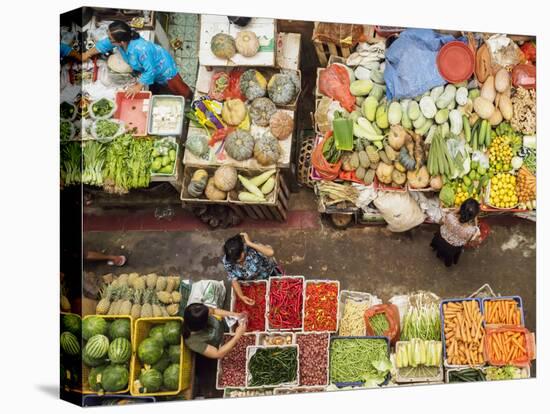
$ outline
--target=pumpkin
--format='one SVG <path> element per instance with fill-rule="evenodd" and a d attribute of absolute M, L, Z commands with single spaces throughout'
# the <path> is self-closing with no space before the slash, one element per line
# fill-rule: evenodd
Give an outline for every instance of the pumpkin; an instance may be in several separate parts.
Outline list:
<path fill-rule="evenodd" d="M 287 113 L 283 111 L 279 111 L 273 115 L 270 120 L 269 123 L 271 133 L 279 140 L 285 140 L 293 132 L 294 126 L 294 121 L 292 117 Z"/>
<path fill-rule="evenodd" d="M 252 157 L 254 149 L 254 138 L 246 131 L 238 129 L 228 135 L 226 139 L 225 146 L 225 150 L 229 156 L 238 161 L 243 161 L 248 159 Z"/>
<path fill-rule="evenodd" d="M 253 123 L 259 126 L 265 127 L 269 125 L 271 117 L 277 110 L 275 105 L 269 98 L 265 97 L 261 97 L 253 100 L 249 110 L 250 116 Z"/>
<path fill-rule="evenodd" d="M 278 140 L 267 130 L 261 137 L 257 139 L 254 148 L 254 156 L 257 161 L 262 165 L 268 165 L 275 164 L 278 160 L 281 154 L 281 151 Z"/>
<path fill-rule="evenodd" d="M 196 198 L 200 197 L 203 193 L 205 189 L 208 179 L 208 173 L 203 169 L 197 169 L 194 173 L 188 186 L 188 192 L 190 196 Z"/>
<path fill-rule="evenodd" d="M 269 96 L 275 104 L 282 105 L 287 105 L 293 101 L 297 94 L 297 89 L 295 84 L 291 77 L 287 74 L 281 73 L 272 76 L 267 86 Z"/>
<path fill-rule="evenodd" d="M 222 118 L 226 124 L 233 126 L 237 126 L 245 119 L 246 115 L 246 108 L 243 102 L 239 99 L 228 99 L 224 104 L 222 110 Z"/>
<path fill-rule="evenodd" d="M 245 71 L 242 75 L 240 79 L 239 85 L 241 92 L 246 98 L 248 100 L 253 100 L 257 98 L 265 96 L 266 92 L 267 82 L 264 76 L 258 71 L 254 69 L 250 69 Z"/>
<path fill-rule="evenodd" d="M 221 59 L 229 59 L 233 57 L 236 53 L 236 46 L 235 41 L 232 36 L 224 33 L 217 33 L 211 40 L 211 50 L 213 54 L 217 57 Z"/>
<path fill-rule="evenodd" d="M 237 183 L 237 172 L 235 168 L 231 166 L 225 165 L 217 169 L 214 175 L 214 184 L 216 188 L 222 191 L 228 192 L 234 189 Z"/>
<path fill-rule="evenodd" d="M 213 177 L 209 178 L 209 179 L 204 192 L 207 198 L 212 201 L 221 201 L 226 199 L 227 195 L 227 193 L 216 188 Z"/>
<path fill-rule="evenodd" d="M 237 34 L 235 41 L 237 52 L 246 57 L 251 57 L 257 54 L 260 45 L 257 37 L 255 33 L 251 31 L 242 31 Z"/>
<path fill-rule="evenodd" d="M 208 142 L 207 138 L 203 135 L 192 135 L 187 138 L 185 145 L 188 150 L 194 155 L 200 157 L 204 155 L 209 151 Z"/>

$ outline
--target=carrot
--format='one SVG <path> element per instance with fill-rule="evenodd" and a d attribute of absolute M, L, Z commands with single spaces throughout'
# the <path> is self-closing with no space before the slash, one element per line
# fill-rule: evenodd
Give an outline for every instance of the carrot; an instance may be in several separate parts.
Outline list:
<path fill-rule="evenodd" d="M 523 346 L 516 338 L 512 338 L 512 342 L 524 353 L 526 353 L 526 349 Z"/>

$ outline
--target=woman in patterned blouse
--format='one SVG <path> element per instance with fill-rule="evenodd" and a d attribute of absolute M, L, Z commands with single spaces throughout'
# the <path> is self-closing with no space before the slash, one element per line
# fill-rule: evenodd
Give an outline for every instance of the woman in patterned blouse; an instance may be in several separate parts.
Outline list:
<path fill-rule="evenodd" d="M 443 261 L 447 267 L 457 263 L 465 245 L 472 240 L 480 236 L 480 232 L 477 223 L 477 218 L 480 209 L 479 204 L 476 200 L 469 198 L 463 202 L 458 211 L 448 213 L 443 216 L 441 227 L 435 235 L 431 243 L 431 248 L 437 252 L 437 257 Z"/>
<path fill-rule="evenodd" d="M 224 249 L 225 254 L 222 259 L 223 264 L 228 274 L 228 278 L 231 282 L 236 295 L 245 303 L 249 305 L 253 305 L 254 301 L 243 294 L 238 281 L 246 281 L 266 279 L 270 276 L 280 274 L 277 268 L 277 265 L 273 258 L 274 252 L 272 247 L 251 241 L 247 233 L 242 233 L 229 239 L 225 242 Z"/>

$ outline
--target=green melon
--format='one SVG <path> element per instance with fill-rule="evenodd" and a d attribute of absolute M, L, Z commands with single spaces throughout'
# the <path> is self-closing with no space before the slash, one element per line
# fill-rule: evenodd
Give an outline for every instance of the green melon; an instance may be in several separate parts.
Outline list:
<path fill-rule="evenodd" d="M 144 371 L 140 375 L 139 380 L 141 384 L 144 388 L 143 393 L 153 393 L 159 391 L 162 385 L 163 381 L 163 377 L 161 373 L 155 369 L 149 369 Z"/>
<path fill-rule="evenodd" d="M 81 330 L 81 319 L 78 315 L 74 314 L 65 314 L 62 318 L 62 326 L 63 331 L 67 331 L 70 332 L 76 336 L 80 336 Z"/>
<path fill-rule="evenodd" d="M 171 345 L 176 345 L 180 343 L 181 339 L 181 322 L 177 321 L 170 321 L 165 324 L 163 330 L 163 336 L 166 342 Z"/>
<path fill-rule="evenodd" d="M 97 335 L 107 335 L 107 331 L 108 325 L 105 319 L 101 317 L 95 316 L 83 319 L 82 326 L 82 335 L 84 340 L 89 340 L 92 336 Z"/>
<path fill-rule="evenodd" d="M 166 345 L 166 341 L 165 341 L 163 332 L 164 328 L 164 324 L 159 324 L 161 325 L 156 325 L 152 328 L 151 329 L 149 333 L 149 337 L 158 341 L 161 346 L 165 346 Z"/>
<path fill-rule="evenodd" d="M 168 353 L 164 352 L 160 359 L 154 364 L 151 367 L 162 373 L 172 362 Z"/>
<path fill-rule="evenodd" d="M 90 370 L 88 377 L 88 381 L 90 389 L 97 392 L 102 390 L 102 376 L 103 372 L 107 366 L 108 365 L 100 365 L 102 366 L 95 367 Z"/>
<path fill-rule="evenodd" d="M 130 320 L 125 318 L 117 319 L 112 322 L 109 327 L 109 337 L 112 341 L 117 338 L 124 338 L 128 340 L 131 340 Z"/>
<path fill-rule="evenodd" d="M 138 356 L 142 363 L 151 365 L 156 363 L 161 357 L 163 353 L 163 347 L 155 339 L 147 338 L 142 341 L 138 347 Z"/>
<path fill-rule="evenodd" d="M 123 390 L 128 387 L 128 376 L 129 378 L 128 369 L 123 365 L 113 364 L 106 367 L 103 371 L 101 377 L 101 382 L 103 389 L 107 392 L 115 392 Z"/>
<path fill-rule="evenodd" d="M 85 353 L 90 357 L 96 359 L 102 358 L 106 356 L 108 352 L 109 348 L 109 339 L 104 335 L 99 334 L 91 337 L 88 341 L 85 347 Z"/>
<path fill-rule="evenodd" d="M 131 356 L 131 345 L 130 341 L 125 338 L 116 338 L 110 343 L 108 352 L 109 360 L 113 363 L 124 363 L 128 362 Z"/>
<path fill-rule="evenodd" d="M 166 389 L 171 390 L 176 390 L 179 388 L 180 370 L 180 364 L 172 364 L 164 371 L 163 376 L 163 384 Z"/>
<path fill-rule="evenodd" d="M 180 345 L 170 345 L 168 349 L 168 354 L 170 359 L 172 363 L 179 363 L 180 361 Z"/>
<path fill-rule="evenodd" d="M 87 354 L 85 348 L 84 351 L 82 355 L 82 362 L 89 367 L 97 367 L 103 365 L 104 365 L 108 362 L 105 357 L 97 358 L 93 358 L 91 357 Z"/>
<path fill-rule="evenodd" d="M 79 342 L 77 338 L 73 333 L 69 332 L 64 332 L 61 334 L 60 341 L 61 347 L 64 353 L 68 355 L 75 355 L 79 354 L 81 349 Z"/>

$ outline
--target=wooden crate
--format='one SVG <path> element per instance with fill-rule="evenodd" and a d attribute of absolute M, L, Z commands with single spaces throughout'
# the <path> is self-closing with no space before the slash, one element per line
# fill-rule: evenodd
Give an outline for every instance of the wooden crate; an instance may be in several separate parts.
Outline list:
<path fill-rule="evenodd" d="M 223 200 L 215 201 L 207 199 L 204 193 L 201 197 L 195 198 L 190 196 L 188 192 L 188 186 L 191 180 L 192 176 L 195 171 L 199 169 L 203 169 L 207 171 L 210 179 L 214 174 L 217 168 L 215 167 L 210 167 L 206 166 L 202 167 L 189 166 L 185 166 L 183 174 L 181 193 L 180 198 L 184 205 L 188 205 L 191 206 L 199 204 L 228 204 L 228 196 Z"/>

